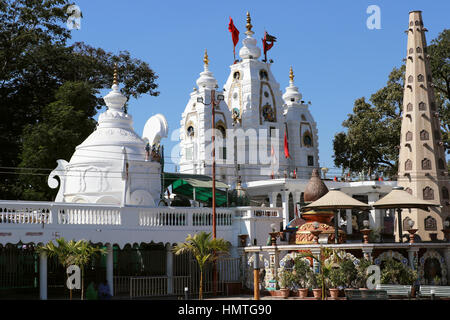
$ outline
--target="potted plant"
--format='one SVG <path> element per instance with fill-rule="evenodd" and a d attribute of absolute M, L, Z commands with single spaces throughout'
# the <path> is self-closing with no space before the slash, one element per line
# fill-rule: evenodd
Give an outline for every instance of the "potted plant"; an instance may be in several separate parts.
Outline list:
<path fill-rule="evenodd" d="M 298 256 L 294 259 L 294 268 L 293 272 L 296 286 L 298 287 L 298 296 L 301 298 L 306 298 L 308 295 L 309 287 L 309 283 L 311 278 L 311 274 L 313 274 L 309 261 L 305 258 Z"/>
<path fill-rule="evenodd" d="M 281 274 L 280 279 L 280 287 L 281 295 L 283 298 L 287 298 L 288 297 L 290 292 L 290 288 L 292 285 L 294 279 L 293 274 L 292 272 L 288 270 L 284 270 Z"/>

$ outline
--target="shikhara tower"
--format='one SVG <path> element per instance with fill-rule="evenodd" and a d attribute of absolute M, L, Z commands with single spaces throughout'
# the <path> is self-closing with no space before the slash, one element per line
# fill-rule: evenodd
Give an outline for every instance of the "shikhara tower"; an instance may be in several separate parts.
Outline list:
<path fill-rule="evenodd" d="M 218 133 L 224 137 L 225 143 L 221 147 L 216 143 L 216 178 L 233 185 L 239 176 L 244 184 L 250 181 L 289 177 L 309 179 L 313 168 L 319 168 L 318 147 L 318 140 L 316 124 L 308 109 L 308 105 L 303 103 L 302 96 L 293 82 L 293 73 L 291 69 L 289 85 L 284 94 L 271 71 L 271 61 L 261 61 L 261 50 L 257 45 L 257 39 L 253 37 L 250 13 L 247 13 L 245 36 L 239 51 L 240 59 L 230 66 L 230 72 L 223 89 L 224 100 L 216 110 L 216 127 L 221 131 L 228 129 L 226 135 Z M 192 93 L 181 120 L 180 141 L 181 153 L 180 172 L 187 173 L 211 174 L 210 165 L 206 159 L 207 154 L 204 143 L 209 143 L 210 138 L 205 136 L 205 131 L 211 127 L 211 106 L 200 105 L 196 102 L 197 96 L 203 96 L 209 102 L 211 89 L 217 88 L 217 81 L 206 68 L 197 82 L 198 87 Z M 285 131 L 287 136 L 290 158 L 285 158 L 284 143 Z M 199 81 L 207 75 L 208 71 L 208 81 Z M 256 140 L 251 143 L 250 139 L 256 136 Z M 253 161 L 257 157 L 257 164 Z M 216 94 L 222 93 L 216 90 Z"/>
<path fill-rule="evenodd" d="M 427 29 L 423 26 L 421 11 L 412 11 L 409 15 L 407 50 L 404 93 L 403 98 L 403 112 L 400 143 L 398 184 L 417 198 L 440 204 L 440 208 L 431 208 L 429 212 L 417 209 L 403 210 L 407 214 L 402 222 L 405 230 L 409 227 L 407 222 L 411 219 L 415 222 L 414 228 L 418 229 L 417 235 L 424 241 L 429 241 L 436 237 L 443 240 L 443 221 L 449 218 L 449 191 L 448 174 L 443 143 L 441 139 L 440 123 L 436 105 L 429 59 L 427 52 L 425 33 Z"/>

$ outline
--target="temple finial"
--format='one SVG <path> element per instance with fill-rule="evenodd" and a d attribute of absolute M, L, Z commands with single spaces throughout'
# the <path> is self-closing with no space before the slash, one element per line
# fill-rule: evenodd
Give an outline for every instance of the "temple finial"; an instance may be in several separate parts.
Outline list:
<path fill-rule="evenodd" d="M 253 26 L 252 27 L 250 14 L 247 10 L 247 17 L 246 21 L 247 23 L 246 25 L 247 31 L 253 31 L 251 30 Z"/>
<path fill-rule="evenodd" d="M 290 82 L 293 82 L 294 78 L 294 74 L 292 66 L 290 68 L 289 76 Z"/>
<path fill-rule="evenodd" d="M 117 67 L 117 63 L 115 63 L 114 66 L 114 72 L 113 85 L 118 85 Z"/>
<path fill-rule="evenodd" d="M 207 49 L 205 49 L 205 51 L 203 61 L 206 67 L 207 66 L 209 65 L 209 60 L 207 52 Z"/>

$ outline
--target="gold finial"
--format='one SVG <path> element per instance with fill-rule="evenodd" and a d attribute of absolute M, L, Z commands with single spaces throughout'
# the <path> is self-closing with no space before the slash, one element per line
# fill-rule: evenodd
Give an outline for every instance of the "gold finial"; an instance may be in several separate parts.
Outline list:
<path fill-rule="evenodd" d="M 290 70 L 289 76 L 291 83 L 294 79 L 294 75 L 293 70 L 291 65 Z"/>
<path fill-rule="evenodd" d="M 252 27 L 250 14 L 247 10 L 247 23 L 246 25 L 247 31 L 251 31 Z"/>
<path fill-rule="evenodd" d="M 206 66 L 210 65 L 209 64 L 209 57 L 208 59 L 207 49 L 205 49 L 205 52 L 203 61 Z"/>
<path fill-rule="evenodd" d="M 113 85 L 118 85 L 117 69 L 117 63 L 115 63 L 114 66 L 114 74 Z"/>

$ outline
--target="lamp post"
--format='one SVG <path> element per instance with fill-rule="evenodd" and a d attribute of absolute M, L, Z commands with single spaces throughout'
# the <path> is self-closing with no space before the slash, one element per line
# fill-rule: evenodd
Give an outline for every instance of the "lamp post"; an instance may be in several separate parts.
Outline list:
<path fill-rule="evenodd" d="M 217 95 L 217 105 L 215 99 L 215 94 L 216 94 L 214 89 L 212 89 L 211 94 L 210 103 L 205 103 L 202 96 L 197 97 L 197 102 L 202 104 L 206 106 L 211 105 L 212 107 L 212 209 L 213 239 L 216 239 L 216 201 L 215 180 L 215 107 L 219 105 L 221 101 L 225 100 L 222 94 Z M 217 277 L 216 262 L 214 259 L 213 274 L 213 289 L 214 295 L 217 295 Z M 213 254 L 216 255 L 216 252 Z"/>
<path fill-rule="evenodd" d="M 198 97 L 197 102 L 202 104 L 206 106 L 211 105 L 212 107 L 212 203 L 213 235 L 213 239 L 216 239 L 216 205 L 215 182 L 215 107 L 219 105 L 221 101 L 225 100 L 222 94 L 217 95 L 217 104 L 215 98 L 215 92 L 214 88 L 211 92 L 211 99 L 210 103 L 205 103 L 202 97 Z"/>

